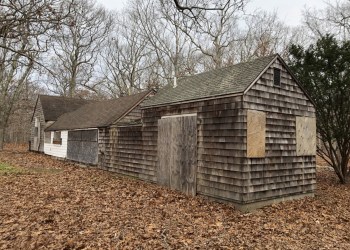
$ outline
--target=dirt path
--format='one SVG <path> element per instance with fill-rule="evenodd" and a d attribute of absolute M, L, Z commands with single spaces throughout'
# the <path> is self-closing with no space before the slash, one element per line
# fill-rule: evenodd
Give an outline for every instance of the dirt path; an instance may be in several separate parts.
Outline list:
<path fill-rule="evenodd" d="M 329 170 L 319 170 L 318 175 L 318 188 L 316 197 L 273 205 L 249 214 L 244 214 L 227 205 L 207 201 L 197 197 L 188 197 L 177 192 L 168 190 L 159 186 L 97 170 L 79 167 L 40 155 L 12 148 L 0 153 L 0 164 L 15 167 L 16 171 L 0 173 L 0 249 L 7 249 L 350 249 L 350 186 L 337 185 L 335 177 Z"/>

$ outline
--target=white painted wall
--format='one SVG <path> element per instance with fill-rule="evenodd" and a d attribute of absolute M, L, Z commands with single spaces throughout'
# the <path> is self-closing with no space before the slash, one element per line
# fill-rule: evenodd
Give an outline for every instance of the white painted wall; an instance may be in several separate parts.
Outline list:
<path fill-rule="evenodd" d="M 51 143 L 44 143 L 44 152 L 45 154 L 55 156 L 55 157 L 66 158 L 67 154 L 67 147 L 68 135 L 68 131 L 61 131 L 62 144 L 60 145 L 56 144 L 52 144 L 54 133 L 55 132 L 51 132 Z"/>

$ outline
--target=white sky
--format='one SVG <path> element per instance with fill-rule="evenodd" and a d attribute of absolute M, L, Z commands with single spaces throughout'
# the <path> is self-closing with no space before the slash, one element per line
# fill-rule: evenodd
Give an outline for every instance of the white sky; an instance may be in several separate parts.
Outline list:
<path fill-rule="evenodd" d="M 302 11 L 305 7 L 310 8 L 324 8 L 326 5 L 323 0 L 251 0 L 247 7 L 248 7 L 248 11 L 252 11 L 256 9 L 261 9 L 265 10 L 270 11 L 276 10 L 278 12 L 280 19 L 286 23 L 287 25 L 294 26 L 301 24 L 302 20 Z M 103 4 L 107 8 L 111 10 L 121 10 L 128 0 L 97 0 L 97 2 Z M 335 0 L 329 0 L 332 1 L 337 1 Z"/>

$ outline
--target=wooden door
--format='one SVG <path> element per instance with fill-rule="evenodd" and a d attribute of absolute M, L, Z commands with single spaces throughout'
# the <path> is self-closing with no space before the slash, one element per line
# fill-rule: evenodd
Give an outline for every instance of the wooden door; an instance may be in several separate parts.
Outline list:
<path fill-rule="evenodd" d="M 196 193 L 197 152 L 197 115 L 192 115 L 190 116 L 179 116 L 163 118 L 158 121 L 158 155 L 157 178 L 158 183 L 183 192 L 187 194 L 195 195 Z"/>

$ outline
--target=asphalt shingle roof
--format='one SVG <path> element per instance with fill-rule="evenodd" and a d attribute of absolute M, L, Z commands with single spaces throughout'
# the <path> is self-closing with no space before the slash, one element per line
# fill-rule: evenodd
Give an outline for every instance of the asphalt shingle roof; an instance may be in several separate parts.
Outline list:
<path fill-rule="evenodd" d="M 90 101 L 82 99 L 71 98 L 58 96 L 40 95 L 39 94 L 40 103 L 41 103 L 44 115 L 45 121 L 56 121 L 62 114 L 73 111 L 90 102 L 92 101 Z"/>
<path fill-rule="evenodd" d="M 72 112 L 64 114 L 54 123 L 46 129 L 47 131 L 62 130 L 82 129 L 87 128 L 94 128 L 105 127 L 110 125 L 117 120 L 123 116 L 128 111 L 138 103 L 148 96 L 151 91 L 146 91 L 137 94 L 123 97 L 117 99 L 101 101 L 96 102 L 87 104 Z"/>
<path fill-rule="evenodd" d="M 153 97 L 145 101 L 142 105 L 144 107 L 148 107 L 181 102 L 229 94 L 242 93 L 259 75 L 277 55 L 270 55 L 272 56 L 262 57 L 249 62 L 241 63 L 231 66 L 206 72 L 191 76 L 180 78 L 177 81 L 178 83 L 176 88 L 170 85 L 164 87 Z"/>

